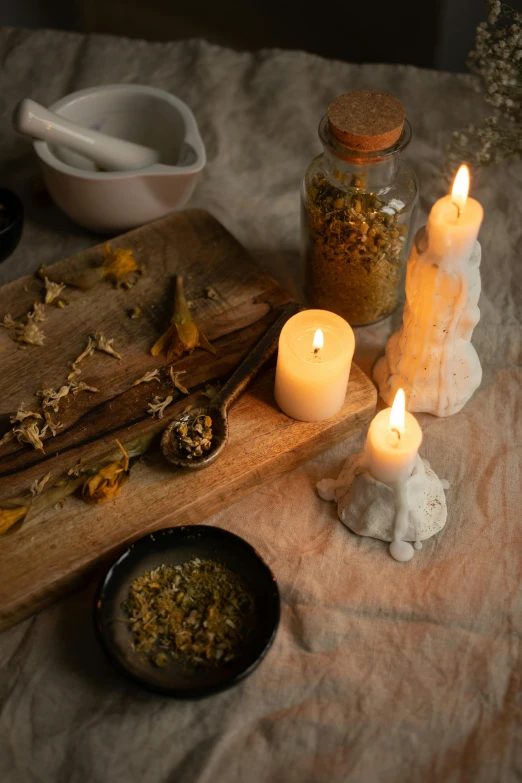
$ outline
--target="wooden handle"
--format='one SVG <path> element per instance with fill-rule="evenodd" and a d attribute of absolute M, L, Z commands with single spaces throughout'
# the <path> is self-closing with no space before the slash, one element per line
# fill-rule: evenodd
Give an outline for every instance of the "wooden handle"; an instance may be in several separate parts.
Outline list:
<path fill-rule="evenodd" d="M 263 365 L 274 353 L 278 345 L 279 336 L 282 328 L 286 322 L 303 307 L 297 302 L 290 302 L 283 310 L 278 318 L 230 377 L 213 402 L 213 407 L 220 409 L 225 413 L 231 405 L 241 394 Z"/>

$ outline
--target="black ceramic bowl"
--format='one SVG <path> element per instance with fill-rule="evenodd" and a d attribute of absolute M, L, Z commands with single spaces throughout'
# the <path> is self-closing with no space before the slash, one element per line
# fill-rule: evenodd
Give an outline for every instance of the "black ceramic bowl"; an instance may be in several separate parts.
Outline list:
<path fill-rule="evenodd" d="M 23 206 L 19 197 L 11 190 L 4 188 L 0 188 L 0 262 L 10 256 L 17 246 L 20 240 L 23 228 L 24 216 Z"/>
<path fill-rule="evenodd" d="M 95 628 L 103 649 L 119 670 L 144 687 L 176 698 L 200 698 L 230 687 L 251 674 L 268 651 L 275 637 L 280 617 L 280 600 L 277 584 L 271 571 L 251 545 L 241 538 L 221 528 L 201 525 L 163 529 L 138 540 L 117 559 L 107 573 L 98 590 L 94 612 Z M 164 668 L 157 668 L 133 650 L 128 625 L 120 620 L 125 616 L 120 605 L 126 600 L 131 582 L 146 572 L 161 565 L 177 565 L 193 557 L 208 558 L 217 560 L 242 577 L 254 595 L 256 620 L 254 628 L 238 658 L 219 668 L 189 672 L 174 661 Z"/>

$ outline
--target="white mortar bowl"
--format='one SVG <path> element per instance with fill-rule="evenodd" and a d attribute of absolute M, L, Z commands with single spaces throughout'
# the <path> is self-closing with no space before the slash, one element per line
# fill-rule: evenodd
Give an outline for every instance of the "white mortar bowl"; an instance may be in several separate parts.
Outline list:
<path fill-rule="evenodd" d="M 108 85 L 82 90 L 68 95 L 49 107 L 53 111 L 86 127 L 157 149 L 161 154 L 161 162 L 149 167 L 131 171 L 98 172 L 93 162 L 63 147 L 39 141 L 33 143 L 40 161 L 46 186 L 57 205 L 75 222 L 95 232 L 113 234 L 147 223 L 185 205 L 191 196 L 198 176 L 206 162 L 205 149 L 193 114 L 186 104 L 178 98 L 160 89 L 136 85 Z"/>

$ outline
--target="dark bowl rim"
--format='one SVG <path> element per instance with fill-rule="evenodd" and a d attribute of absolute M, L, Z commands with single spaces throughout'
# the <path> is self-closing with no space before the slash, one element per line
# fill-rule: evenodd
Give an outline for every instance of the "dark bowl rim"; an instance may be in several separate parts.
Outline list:
<path fill-rule="evenodd" d="M 106 570 L 97 587 L 94 599 L 92 618 L 96 637 L 108 660 L 119 673 L 147 691 L 183 701 L 198 700 L 225 691 L 244 680 L 257 668 L 271 648 L 279 627 L 281 614 L 281 599 L 277 581 L 272 571 L 260 554 L 252 545 L 241 536 L 218 526 L 200 524 L 165 527 L 151 532 L 131 543 L 117 556 Z M 203 532 L 212 531 L 225 538 L 233 539 L 250 552 L 253 557 L 260 561 L 270 576 L 273 584 L 274 622 L 272 630 L 268 638 L 265 637 L 262 650 L 247 668 L 218 684 L 184 689 L 156 685 L 128 670 L 114 654 L 106 643 L 99 619 L 103 592 L 112 572 L 134 547 L 149 538 L 169 534 L 173 531 L 186 531 Z"/>
<path fill-rule="evenodd" d="M 18 226 L 21 221 L 23 221 L 24 213 L 23 203 L 17 193 L 9 188 L 4 187 L 0 187 L 0 202 L 3 198 L 11 201 L 11 203 L 16 209 L 16 213 L 13 219 L 4 228 L 0 228 L 0 236 L 13 230 L 14 227 Z"/>

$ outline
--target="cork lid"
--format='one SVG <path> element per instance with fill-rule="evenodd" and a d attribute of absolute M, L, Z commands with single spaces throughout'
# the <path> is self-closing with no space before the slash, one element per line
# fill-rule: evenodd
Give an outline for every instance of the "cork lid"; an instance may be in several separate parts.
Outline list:
<path fill-rule="evenodd" d="M 386 149 L 395 143 L 399 138 L 402 132 L 405 118 L 405 112 L 401 103 L 395 98 L 385 93 L 365 90 L 347 92 L 331 102 L 328 108 L 328 119 L 331 132 L 339 142 L 350 149 L 369 152 Z"/>

